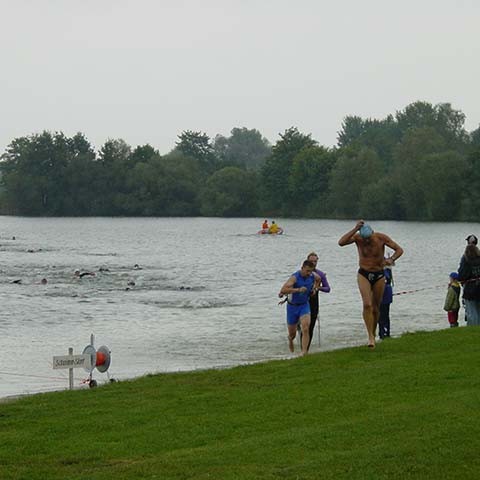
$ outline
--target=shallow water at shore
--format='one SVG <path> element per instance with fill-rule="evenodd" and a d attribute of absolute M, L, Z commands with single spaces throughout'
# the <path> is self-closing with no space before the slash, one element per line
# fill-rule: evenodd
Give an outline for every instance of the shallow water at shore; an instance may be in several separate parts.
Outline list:
<path fill-rule="evenodd" d="M 55 219 L 12 217 L 0 217 L 0 302 L 0 397 L 68 387 L 68 370 L 52 370 L 52 356 L 66 354 L 69 346 L 80 354 L 94 332 L 97 347 L 105 343 L 112 351 L 111 376 L 121 379 L 150 373 L 224 367 L 279 358 L 288 358 L 284 307 L 278 305 L 277 293 L 283 283 L 311 250 L 320 254 L 319 267 L 327 273 L 333 292 L 320 296 L 321 343 L 316 330 L 312 352 L 365 344 L 366 340 L 356 282 L 357 257 L 354 246 L 338 248 L 337 238 L 354 225 L 354 221 L 276 219 L 286 232 L 283 236 L 256 235 L 263 219 L 164 218 L 63 218 Z M 478 224 L 447 223 L 435 224 L 395 222 L 372 222 L 373 228 L 388 234 L 404 247 L 406 253 L 394 269 L 396 295 L 391 310 L 393 336 L 407 331 L 441 329 L 448 326 L 443 306 L 449 272 L 456 269 L 468 234 L 479 233 Z M 80 388 L 88 373 L 75 369 L 75 386 Z M 96 276 L 74 277 L 75 269 L 94 272 Z M 106 380 L 106 374 L 93 373 L 100 383 Z M 40 283 L 43 277 L 49 281 L 45 286 Z"/>

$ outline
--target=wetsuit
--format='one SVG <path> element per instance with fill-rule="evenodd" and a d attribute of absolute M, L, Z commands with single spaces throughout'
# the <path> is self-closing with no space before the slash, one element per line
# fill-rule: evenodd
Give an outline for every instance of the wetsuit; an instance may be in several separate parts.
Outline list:
<path fill-rule="evenodd" d="M 392 287 L 393 283 L 392 273 L 391 269 L 384 269 L 385 281 L 385 287 L 384 292 L 380 306 L 379 315 L 378 327 L 379 331 L 379 337 L 382 339 L 386 337 L 390 337 L 390 319 L 389 315 L 390 305 L 393 300 L 393 291 Z"/>
<path fill-rule="evenodd" d="M 329 293 L 331 290 L 325 273 L 315 268 L 315 273 L 320 276 L 321 282 L 321 286 L 317 292 L 310 296 L 309 300 L 310 308 L 310 324 L 309 331 L 310 335 L 307 350 L 309 349 L 312 340 L 315 324 L 317 320 L 319 309 L 319 290 L 325 293 Z"/>

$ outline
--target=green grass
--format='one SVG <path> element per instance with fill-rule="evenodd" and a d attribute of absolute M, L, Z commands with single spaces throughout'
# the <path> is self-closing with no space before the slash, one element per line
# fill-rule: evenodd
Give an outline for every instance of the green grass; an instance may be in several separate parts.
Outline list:
<path fill-rule="evenodd" d="M 480 328 L 459 328 L 429 333 L 418 333 L 384 341 L 373 352 L 364 347 L 317 354 L 287 361 L 277 361 L 225 370 L 160 375 L 111 384 L 97 389 L 36 395 L 0 405 L 0 479 L 89 479 L 337 479 L 480 479 L 480 364 L 479 360 Z"/>

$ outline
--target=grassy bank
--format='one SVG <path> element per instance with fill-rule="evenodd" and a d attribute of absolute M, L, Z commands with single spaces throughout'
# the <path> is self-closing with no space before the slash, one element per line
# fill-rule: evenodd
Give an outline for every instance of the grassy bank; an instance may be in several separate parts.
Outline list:
<path fill-rule="evenodd" d="M 480 361 L 480 328 L 459 328 L 430 333 L 419 333 L 385 341 L 373 352 L 364 347 L 311 355 L 307 357 L 224 370 L 151 376 L 134 381 L 112 384 L 93 390 L 41 394 L 0 405 L 0 479 L 151 479 L 394 479 L 417 478 L 440 479 L 475 479 L 480 477 Z"/>

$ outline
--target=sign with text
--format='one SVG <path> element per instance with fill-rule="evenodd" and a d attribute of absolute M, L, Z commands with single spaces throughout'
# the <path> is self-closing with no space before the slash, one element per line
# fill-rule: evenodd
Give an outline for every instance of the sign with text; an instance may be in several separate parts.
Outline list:
<path fill-rule="evenodd" d="M 78 355 L 53 356 L 53 369 L 62 369 L 81 368 L 85 368 L 90 369 L 91 365 L 91 355 L 86 354 L 82 354 Z"/>

